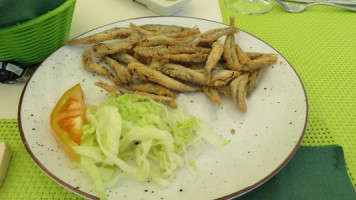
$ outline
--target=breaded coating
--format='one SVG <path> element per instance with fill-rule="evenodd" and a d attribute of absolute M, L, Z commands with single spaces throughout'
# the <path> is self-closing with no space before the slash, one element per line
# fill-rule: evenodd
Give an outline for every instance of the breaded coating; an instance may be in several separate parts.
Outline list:
<path fill-rule="evenodd" d="M 91 50 L 85 50 L 82 55 L 82 64 L 83 68 L 91 72 L 94 72 L 104 76 L 108 78 L 116 84 L 120 83 L 119 82 L 111 72 L 103 66 L 98 63 L 94 62 L 93 61 L 91 55 Z"/>
<path fill-rule="evenodd" d="M 157 67 L 156 69 L 161 72 L 171 77 L 178 78 L 178 79 L 197 84 L 202 85 L 208 85 L 209 81 L 206 76 L 202 73 L 196 71 L 179 64 L 167 63 L 160 67 Z"/>
<path fill-rule="evenodd" d="M 162 45 L 160 46 L 156 46 L 144 47 L 138 46 L 134 48 L 134 52 L 138 55 L 146 57 L 155 57 L 153 58 L 161 57 L 168 54 L 192 54 L 196 52 L 194 48 L 190 46 L 186 45 L 174 45 L 168 46 Z"/>
<path fill-rule="evenodd" d="M 110 57 L 119 62 L 123 63 L 127 65 L 131 63 L 132 62 L 138 62 L 138 60 L 136 58 L 125 52 L 121 52 L 119 53 L 118 53 L 110 55 Z"/>
<path fill-rule="evenodd" d="M 202 88 L 205 95 L 210 99 L 213 104 L 217 105 L 221 105 L 221 99 L 218 91 L 214 88 L 206 86 L 203 86 Z"/>
<path fill-rule="evenodd" d="M 95 57 L 100 58 L 110 54 L 117 54 L 117 53 L 126 51 L 131 49 L 135 43 L 136 42 L 123 40 L 114 44 L 107 44 L 101 43 L 97 44 L 93 47 L 94 53 L 95 51 L 94 55 Z"/>
<path fill-rule="evenodd" d="M 210 85 L 216 87 L 227 85 L 228 83 L 240 75 L 240 73 L 236 71 L 228 70 L 219 70 L 218 72 L 214 74 L 211 78 Z"/>
<path fill-rule="evenodd" d="M 188 63 L 205 63 L 207 60 L 209 54 L 197 53 L 193 53 L 195 54 L 167 54 L 163 56 L 163 59 L 167 59 L 173 62 Z"/>
<path fill-rule="evenodd" d="M 109 40 L 120 39 L 128 37 L 132 32 L 132 29 L 123 27 L 120 28 L 116 27 L 111 29 L 110 29 L 103 32 L 92 35 L 82 38 L 70 40 L 65 43 L 66 44 L 92 44 L 101 42 Z"/>
<path fill-rule="evenodd" d="M 117 76 L 120 83 L 121 84 L 128 84 L 132 82 L 132 77 L 130 73 L 127 68 L 122 65 L 115 60 L 105 55 L 104 60 L 115 72 Z"/>
<path fill-rule="evenodd" d="M 261 67 L 261 68 L 257 70 L 252 73 L 249 79 L 249 82 L 247 88 L 247 97 L 249 97 L 254 89 L 256 88 L 263 76 L 265 71 L 265 67 Z"/>
<path fill-rule="evenodd" d="M 230 83 L 230 89 L 232 93 L 232 98 L 236 101 L 239 108 L 244 112 L 248 111 L 247 110 L 246 99 L 245 92 L 245 88 L 248 81 L 249 75 L 246 73 L 241 75 L 235 79 Z"/>
<path fill-rule="evenodd" d="M 110 93 L 114 93 L 118 95 L 124 94 L 126 93 L 133 94 L 137 94 L 143 96 L 149 97 L 158 102 L 166 105 L 172 108 L 177 108 L 177 104 L 175 100 L 171 97 L 163 96 L 152 94 L 145 92 L 128 90 L 128 89 L 121 88 L 115 85 L 110 85 L 101 81 L 99 81 L 94 84 Z"/>
<path fill-rule="evenodd" d="M 224 51 L 223 46 L 219 41 L 215 41 L 212 45 L 212 49 L 209 55 L 208 56 L 207 61 L 205 65 L 205 74 L 206 74 L 208 79 L 210 80 L 211 78 L 211 71 L 215 68 L 221 57 Z"/>
<path fill-rule="evenodd" d="M 182 83 L 174 79 L 167 76 L 156 70 L 146 66 L 144 64 L 137 62 L 133 62 L 128 65 L 128 68 L 130 72 L 138 77 L 143 80 L 146 80 L 151 81 L 157 83 L 167 88 L 178 91 L 187 91 L 191 92 L 200 90 L 198 89 L 200 88 L 195 88 L 188 85 Z"/>
<path fill-rule="evenodd" d="M 153 83 L 133 83 L 129 85 L 124 85 L 123 87 L 130 90 L 134 91 L 138 91 L 145 92 L 158 95 L 160 96 L 164 96 L 174 98 L 174 93 L 170 90 L 160 85 Z"/>
<path fill-rule="evenodd" d="M 251 71 L 256 70 L 263 67 L 268 67 L 277 62 L 278 57 L 274 54 L 270 53 L 266 53 L 248 63 L 248 71 Z"/>

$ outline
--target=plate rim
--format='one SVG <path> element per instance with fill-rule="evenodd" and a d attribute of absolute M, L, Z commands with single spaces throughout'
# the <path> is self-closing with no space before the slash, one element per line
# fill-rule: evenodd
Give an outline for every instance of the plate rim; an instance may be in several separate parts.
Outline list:
<path fill-rule="evenodd" d="M 251 185 L 230 194 L 217 198 L 223 200 L 241 196 L 253 190 L 262 185 L 275 175 L 282 169 L 283 169 L 293 156 L 301 145 L 301 142 L 305 134 L 306 129 L 308 121 L 309 113 L 309 105 L 306 91 L 303 83 L 299 75 L 296 70 L 286 58 L 276 49 L 268 43 L 256 36 L 248 32 L 238 28 L 240 32 L 241 31 L 261 41 L 267 45 L 279 54 L 289 65 L 293 70 L 297 77 L 302 87 L 305 99 L 306 111 L 304 126 L 301 134 L 293 149 L 278 167 L 255 183 Z M 70 191 L 88 199 L 92 199 L 94 200 L 99 199 L 98 197 L 90 194 L 70 185 L 49 171 L 37 158 L 33 153 L 30 148 L 27 142 L 24 131 L 22 127 L 22 122 L 21 113 L 23 100 L 27 87 L 33 76 L 42 65 L 45 62 L 54 54 L 66 44 L 64 44 L 58 48 L 45 59 L 41 62 L 26 82 L 21 94 L 18 106 L 18 111 L 17 115 L 19 131 L 20 133 L 21 139 L 28 153 L 35 162 L 40 168 L 44 172 L 53 180 L 57 183 Z M 121 20 L 103 25 L 92 29 L 80 34 L 72 39 L 81 37 L 81 36 L 98 29 L 115 24 L 130 21 L 149 18 L 182 18 L 193 19 L 211 22 L 227 26 L 229 25 L 219 22 L 212 20 L 197 17 L 179 16 L 146 16 L 142 17 L 132 18 Z"/>

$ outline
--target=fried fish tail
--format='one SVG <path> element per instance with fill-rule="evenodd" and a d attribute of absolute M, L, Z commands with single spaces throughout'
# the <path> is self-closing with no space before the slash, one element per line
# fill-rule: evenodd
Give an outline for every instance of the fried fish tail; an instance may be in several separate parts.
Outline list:
<path fill-rule="evenodd" d="M 213 104 L 217 105 L 221 105 L 221 99 L 218 91 L 215 89 L 211 87 L 205 86 L 202 87 L 202 88 L 205 95 L 210 99 Z"/>

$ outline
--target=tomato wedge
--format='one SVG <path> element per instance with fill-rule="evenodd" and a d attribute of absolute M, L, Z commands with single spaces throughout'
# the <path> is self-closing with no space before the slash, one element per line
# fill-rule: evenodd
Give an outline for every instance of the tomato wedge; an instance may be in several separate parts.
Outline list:
<path fill-rule="evenodd" d="M 85 121 L 85 113 L 84 96 L 82 88 L 79 83 L 74 86 L 65 92 L 59 100 L 53 110 L 51 114 L 50 123 L 52 132 L 57 141 L 70 158 L 77 163 L 79 160 L 79 155 L 74 151 L 73 146 L 77 146 L 80 145 L 82 133 L 82 126 Z"/>

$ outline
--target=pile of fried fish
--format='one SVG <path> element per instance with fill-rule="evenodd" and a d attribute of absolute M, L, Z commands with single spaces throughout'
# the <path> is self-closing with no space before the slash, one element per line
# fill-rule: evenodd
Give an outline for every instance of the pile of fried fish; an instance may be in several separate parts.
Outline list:
<path fill-rule="evenodd" d="M 217 28 L 202 32 L 196 27 L 191 28 L 174 25 L 151 24 L 139 25 L 131 23 L 129 27 L 117 27 L 89 36 L 68 41 L 67 45 L 84 44 L 92 44 L 90 49 L 85 50 L 82 55 L 82 65 L 87 70 L 105 76 L 110 80 L 110 84 L 99 80 L 94 84 L 110 92 L 114 92 L 119 95 L 126 93 L 144 95 L 176 109 L 175 92 L 191 92 L 202 91 L 216 106 L 221 104 L 220 94 L 233 98 L 243 112 L 247 112 L 246 99 L 256 87 L 260 81 L 266 69 L 277 61 L 277 55 L 270 53 L 248 52 L 243 51 L 235 41 L 235 36 L 239 31 L 235 25 L 235 19 L 231 18 L 229 27 Z"/>

